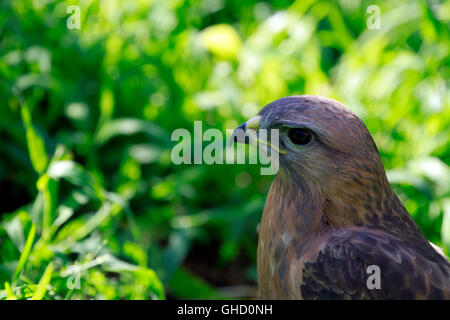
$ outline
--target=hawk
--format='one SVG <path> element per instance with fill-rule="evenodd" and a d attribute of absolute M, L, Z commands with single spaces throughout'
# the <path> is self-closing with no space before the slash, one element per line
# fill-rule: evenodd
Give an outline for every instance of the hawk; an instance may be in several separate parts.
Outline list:
<path fill-rule="evenodd" d="M 272 152 L 279 152 L 279 168 L 268 193 L 260 226 L 257 261 L 259 298 L 264 299 L 450 299 L 450 264 L 447 258 L 427 240 L 390 186 L 375 143 L 363 122 L 350 110 L 336 101 L 324 97 L 304 95 L 281 98 L 265 106 L 258 115 L 240 126 L 235 130 L 279 129 L 279 144 L 276 149 L 265 143 Z M 249 143 L 248 139 L 239 141 L 233 133 L 234 142 Z"/>

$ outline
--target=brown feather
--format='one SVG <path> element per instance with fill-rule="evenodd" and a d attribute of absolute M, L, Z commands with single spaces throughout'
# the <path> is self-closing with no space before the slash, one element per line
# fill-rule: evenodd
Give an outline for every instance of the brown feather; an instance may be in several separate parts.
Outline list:
<path fill-rule="evenodd" d="M 259 114 L 262 118 L 260 128 L 280 128 L 281 133 L 289 126 L 307 127 L 315 133 L 315 140 L 310 145 L 300 148 L 293 146 L 281 135 L 280 147 L 287 151 L 286 155 L 280 155 L 280 170 L 275 177 L 268 194 L 260 228 L 257 265 L 258 271 L 259 297 L 266 299 L 450 299 L 450 262 L 431 246 L 390 186 L 376 146 L 370 134 L 361 120 L 343 105 L 333 100 L 314 96 L 294 96 L 280 99 L 266 106 Z M 368 275 L 366 271 L 369 265 L 379 265 L 381 272 L 381 289 L 368 289 L 366 282 Z"/>

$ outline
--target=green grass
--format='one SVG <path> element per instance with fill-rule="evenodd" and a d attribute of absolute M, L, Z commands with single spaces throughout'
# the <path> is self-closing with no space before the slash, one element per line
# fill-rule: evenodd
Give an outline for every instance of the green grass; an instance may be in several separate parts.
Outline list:
<path fill-rule="evenodd" d="M 364 120 L 378 145 L 391 184 L 428 239 L 450 252 L 450 30 L 450 1 L 301 1 L 216 1 L 79 1 L 5 1 L 0 2 L 0 171 L 0 299 L 120 299 L 225 298 L 232 288 L 256 286 L 256 232 L 271 177 L 261 176 L 257 165 L 174 165 L 170 159 L 172 131 L 180 127 L 193 131 L 193 121 L 201 120 L 206 128 L 231 129 L 256 114 L 264 105 L 280 97 L 295 94 L 316 94 L 334 98 L 346 104 Z M 68 30 L 66 7 L 77 3 L 81 9 L 81 30 Z M 381 29 L 369 30 L 366 25 L 368 5 L 378 5 L 381 10 Z"/>

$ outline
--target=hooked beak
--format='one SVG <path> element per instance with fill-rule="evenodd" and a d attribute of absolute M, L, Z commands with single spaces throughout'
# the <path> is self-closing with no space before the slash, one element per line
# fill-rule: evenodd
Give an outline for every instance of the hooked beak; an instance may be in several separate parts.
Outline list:
<path fill-rule="evenodd" d="M 260 125 L 262 117 L 258 115 L 250 119 L 236 128 L 231 136 L 230 141 L 230 146 L 235 142 L 239 143 L 248 144 L 256 144 L 260 143 L 282 154 L 287 154 L 287 152 L 278 148 L 278 146 L 272 144 L 266 140 L 259 139 L 257 132 L 260 128 Z"/>
<path fill-rule="evenodd" d="M 240 143 L 248 144 L 249 142 L 248 136 L 246 135 L 245 134 L 247 130 L 247 124 L 245 121 L 244 123 L 238 126 L 234 131 L 231 137 L 230 145 L 235 142 Z"/>
<path fill-rule="evenodd" d="M 250 119 L 246 122 L 237 127 L 234 131 L 230 139 L 230 145 L 231 145 L 235 142 L 239 143 L 248 144 L 250 143 L 250 139 L 257 141 L 256 132 L 259 128 L 261 120 L 262 117 L 258 115 Z"/>

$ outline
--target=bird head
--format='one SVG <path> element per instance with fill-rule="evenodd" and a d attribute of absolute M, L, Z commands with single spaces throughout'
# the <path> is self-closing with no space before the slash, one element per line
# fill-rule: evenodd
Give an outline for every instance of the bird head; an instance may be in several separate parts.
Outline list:
<path fill-rule="evenodd" d="M 323 97 L 306 95 L 281 98 L 265 106 L 258 115 L 237 128 L 242 130 L 279 129 L 279 141 L 276 147 L 266 144 L 274 152 L 278 152 L 280 168 L 275 178 L 274 184 L 281 188 L 286 197 L 291 194 L 299 200 L 306 199 L 322 203 L 327 206 L 332 206 L 332 211 L 353 211 L 348 206 L 357 202 L 364 206 L 375 206 L 377 199 L 381 202 L 385 192 L 391 192 L 377 148 L 370 134 L 364 124 L 352 111 L 336 101 Z M 358 214 L 342 213 L 337 220 L 357 219 Z"/>

